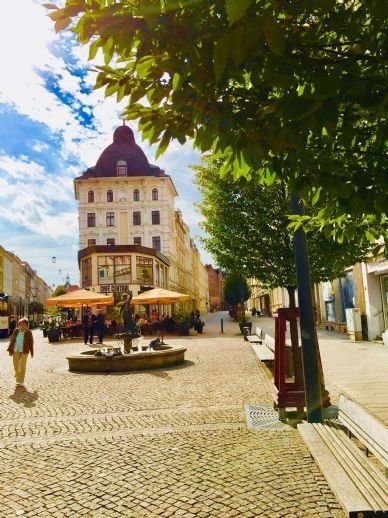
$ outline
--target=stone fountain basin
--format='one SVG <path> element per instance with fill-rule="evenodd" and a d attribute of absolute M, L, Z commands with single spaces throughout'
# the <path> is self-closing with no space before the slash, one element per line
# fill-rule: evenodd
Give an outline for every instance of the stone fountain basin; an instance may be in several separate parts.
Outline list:
<path fill-rule="evenodd" d="M 185 347 L 178 347 L 163 346 L 158 350 L 154 351 L 134 352 L 110 358 L 102 356 L 94 356 L 95 350 L 86 351 L 76 354 L 67 356 L 69 367 L 69 371 L 74 372 L 114 372 L 138 370 L 155 369 L 183 363 L 184 359 Z"/>

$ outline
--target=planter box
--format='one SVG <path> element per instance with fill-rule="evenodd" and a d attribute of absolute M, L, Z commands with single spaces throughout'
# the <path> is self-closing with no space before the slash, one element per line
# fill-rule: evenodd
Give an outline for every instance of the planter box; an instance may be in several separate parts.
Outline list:
<path fill-rule="evenodd" d="M 249 329 L 249 334 L 251 334 L 252 326 L 252 322 L 248 322 L 242 323 L 244 322 L 239 322 L 239 325 L 241 334 L 245 334 L 243 332 L 243 328 L 246 327 L 250 328 Z"/>
<path fill-rule="evenodd" d="M 56 328 L 52 329 L 48 329 L 47 332 L 47 337 L 49 342 L 51 343 L 60 341 L 61 334 L 61 330 Z"/>
<path fill-rule="evenodd" d="M 189 336 L 189 332 L 191 327 L 191 323 L 181 323 L 177 325 L 177 330 L 179 335 L 182 336 Z"/>

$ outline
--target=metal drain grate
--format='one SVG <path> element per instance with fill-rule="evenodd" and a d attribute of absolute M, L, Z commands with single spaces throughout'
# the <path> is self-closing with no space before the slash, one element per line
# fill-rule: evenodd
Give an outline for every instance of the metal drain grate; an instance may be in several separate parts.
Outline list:
<path fill-rule="evenodd" d="M 247 429 L 250 430 L 278 430 L 289 429 L 289 425 L 280 421 L 279 421 L 277 409 L 276 411 L 271 404 L 244 404 L 244 408 L 246 417 Z"/>

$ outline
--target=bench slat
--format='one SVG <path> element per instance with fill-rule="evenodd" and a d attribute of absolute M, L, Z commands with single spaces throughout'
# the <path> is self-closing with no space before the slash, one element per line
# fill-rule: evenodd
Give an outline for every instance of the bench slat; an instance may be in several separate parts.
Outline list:
<path fill-rule="evenodd" d="M 262 339 L 260 338 L 255 334 L 256 335 L 250 335 L 246 336 L 247 340 L 251 343 L 257 343 L 261 344 L 262 343 Z"/>
<path fill-rule="evenodd" d="M 272 351 L 274 352 L 275 348 L 275 339 L 272 337 L 266 334 L 264 338 L 264 342 L 267 347 Z"/>
<path fill-rule="evenodd" d="M 386 483 L 383 477 L 373 465 L 368 460 L 342 430 L 337 429 L 327 425 L 317 424 L 313 424 L 314 427 L 333 454 L 350 476 L 362 490 L 363 495 L 371 506 L 375 509 L 381 509 L 388 508 L 388 499 L 386 491 Z"/>
<path fill-rule="evenodd" d="M 333 455 L 326 442 L 324 442 L 314 426 L 308 423 L 298 424 L 298 430 L 301 434 L 311 453 L 326 479 L 333 492 L 341 505 L 347 513 L 368 512 L 373 511 L 371 506 L 349 476 L 342 465 Z"/>
<path fill-rule="evenodd" d="M 384 466 L 387 470 L 388 466 L 388 431 L 386 427 L 359 405 L 342 394 L 339 401 L 339 419 L 376 457 Z"/>
<path fill-rule="evenodd" d="M 252 347 L 257 355 L 261 361 L 265 362 L 266 361 L 273 361 L 274 359 L 274 355 L 264 344 L 252 343 Z"/>

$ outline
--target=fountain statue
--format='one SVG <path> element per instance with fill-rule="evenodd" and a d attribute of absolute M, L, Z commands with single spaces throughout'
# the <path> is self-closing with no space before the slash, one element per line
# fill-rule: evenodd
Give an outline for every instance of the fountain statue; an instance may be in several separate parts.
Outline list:
<path fill-rule="evenodd" d="M 123 300 L 120 304 L 120 313 L 122 314 L 124 326 L 123 341 L 124 339 L 124 349 L 126 353 L 129 353 L 132 347 L 132 340 L 137 339 L 140 335 L 137 324 L 134 320 L 135 307 L 132 303 L 132 292 L 123 295 Z"/>

